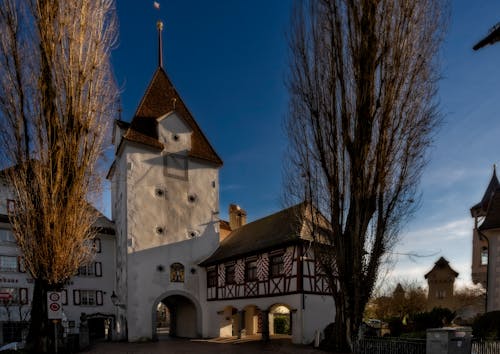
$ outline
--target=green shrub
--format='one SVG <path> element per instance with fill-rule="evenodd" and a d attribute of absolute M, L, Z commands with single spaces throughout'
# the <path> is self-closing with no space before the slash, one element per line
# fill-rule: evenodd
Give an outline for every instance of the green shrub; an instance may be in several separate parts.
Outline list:
<path fill-rule="evenodd" d="M 274 333 L 277 334 L 290 334 L 290 320 L 288 315 L 276 315 L 275 313 L 274 318 Z"/>
<path fill-rule="evenodd" d="M 500 311 L 491 311 L 493 312 L 488 312 L 477 318 L 474 322 L 472 327 L 473 329 L 473 336 L 478 338 L 491 340 L 495 340 L 500 339 Z"/>
<path fill-rule="evenodd" d="M 451 323 L 456 314 L 450 310 L 446 308 L 434 308 L 428 312 L 416 313 L 412 318 L 414 326 L 414 330 L 417 332 L 424 331 L 430 328 L 440 328 Z"/>
<path fill-rule="evenodd" d="M 390 332 L 391 337 L 398 337 L 402 334 L 404 330 L 404 326 L 401 319 L 398 317 L 393 317 L 388 320 L 388 324 Z"/>

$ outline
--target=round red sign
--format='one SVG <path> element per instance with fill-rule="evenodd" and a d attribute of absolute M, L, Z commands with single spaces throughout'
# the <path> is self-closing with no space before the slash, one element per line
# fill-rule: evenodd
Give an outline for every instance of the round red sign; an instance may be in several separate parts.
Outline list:
<path fill-rule="evenodd" d="M 50 303 L 50 310 L 55 312 L 59 311 L 60 307 L 60 305 L 56 303 L 52 303 L 51 305 Z"/>

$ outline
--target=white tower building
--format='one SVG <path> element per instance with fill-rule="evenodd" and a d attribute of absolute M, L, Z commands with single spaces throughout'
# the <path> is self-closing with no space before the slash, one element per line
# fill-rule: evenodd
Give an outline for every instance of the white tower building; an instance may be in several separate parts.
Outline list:
<path fill-rule="evenodd" d="M 131 122 L 117 121 L 114 130 L 115 158 L 108 175 L 112 185 L 112 215 L 117 227 L 117 262 L 116 295 L 118 304 L 117 325 L 116 329 L 118 336 L 133 341 L 148 339 L 155 335 L 156 310 L 160 301 L 168 305 L 171 315 L 171 332 L 183 337 L 202 336 L 202 310 L 200 295 L 206 286 L 206 279 L 198 263 L 213 253 L 218 246 L 219 177 L 217 172 L 223 163 L 210 144 L 173 86 L 162 66 L 161 53 L 161 30 L 159 26 L 160 53 L 159 65 Z M 175 320 L 182 317 L 182 321 Z"/>

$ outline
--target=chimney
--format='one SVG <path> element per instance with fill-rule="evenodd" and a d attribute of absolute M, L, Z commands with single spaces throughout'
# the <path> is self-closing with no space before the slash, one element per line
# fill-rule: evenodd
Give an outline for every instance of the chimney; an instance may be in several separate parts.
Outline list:
<path fill-rule="evenodd" d="M 231 230 L 234 230 L 246 224 L 246 215 L 247 217 L 246 211 L 240 208 L 240 206 L 234 204 L 230 204 L 229 207 L 229 222 Z"/>

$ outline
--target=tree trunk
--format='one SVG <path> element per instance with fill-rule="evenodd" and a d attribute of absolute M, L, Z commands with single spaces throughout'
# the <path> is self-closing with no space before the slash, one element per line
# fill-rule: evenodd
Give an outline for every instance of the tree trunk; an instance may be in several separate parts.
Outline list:
<path fill-rule="evenodd" d="M 351 347 L 350 343 L 351 343 L 349 324 L 347 313 L 345 306 L 340 300 L 335 302 L 336 311 L 334 331 L 333 335 L 334 337 L 334 351 L 338 353 L 352 353 Z"/>
<path fill-rule="evenodd" d="M 36 279 L 34 288 L 33 297 L 31 308 L 31 317 L 26 347 L 30 353 L 43 353 L 47 352 L 47 343 L 49 330 L 49 326 L 47 316 L 47 293 L 49 289 L 48 284 L 42 280 Z"/>

